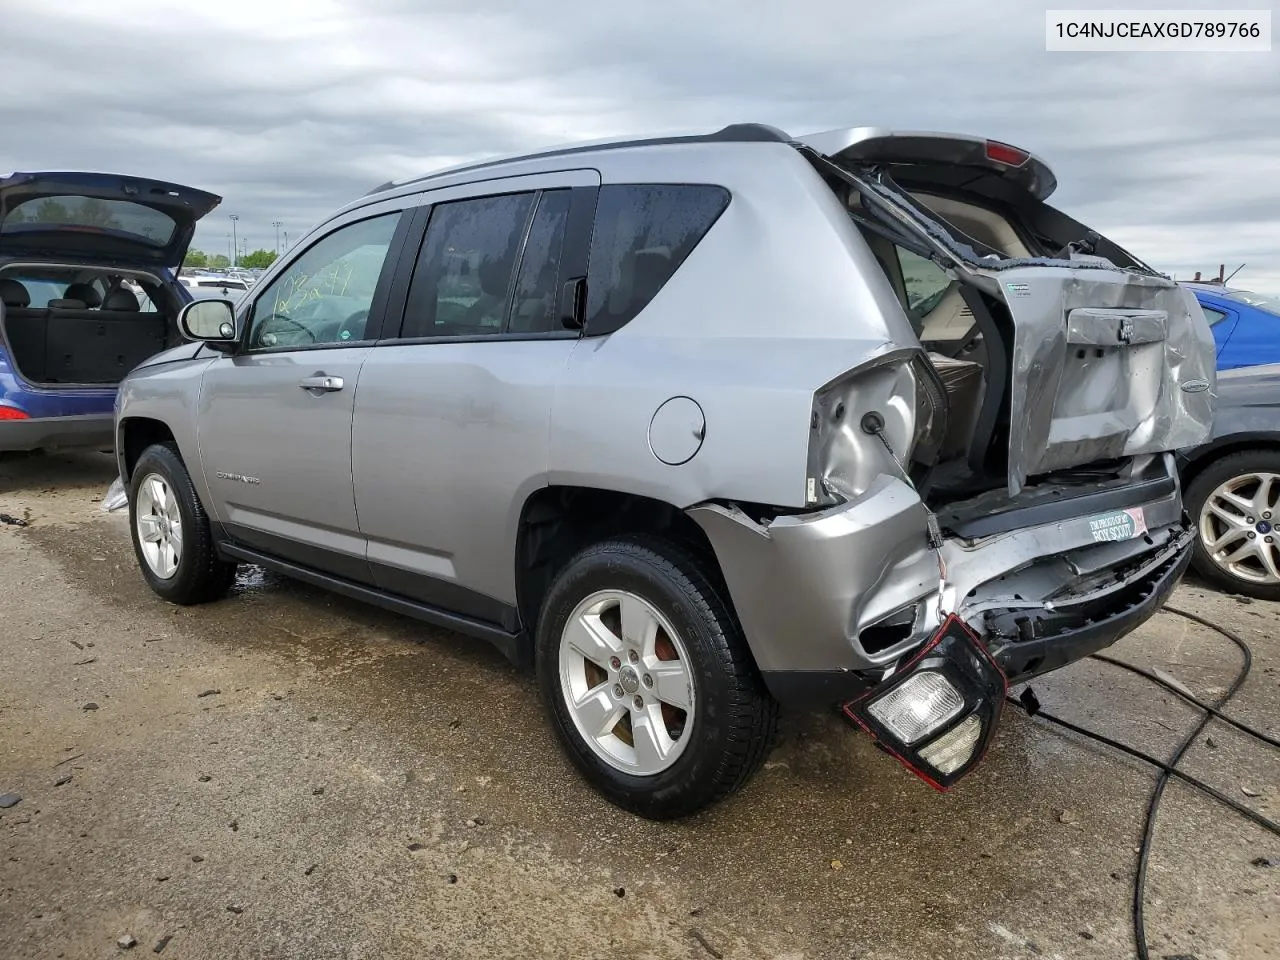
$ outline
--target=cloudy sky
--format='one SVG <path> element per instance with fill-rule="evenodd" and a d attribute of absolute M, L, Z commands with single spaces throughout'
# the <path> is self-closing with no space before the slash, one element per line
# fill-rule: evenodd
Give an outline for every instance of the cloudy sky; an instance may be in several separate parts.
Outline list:
<path fill-rule="evenodd" d="M 1179 278 L 1246 262 L 1240 285 L 1280 291 L 1280 54 L 1070 54 L 1045 52 L 1044 7 L 1017 0 L 889 2 L 870 16 L 872 5 L 824 0 L 677 0 L 225 0 L 201 5 L 185 0 L 0 0 L 4 31 L 0 128 L 0 170 L 89 169 L 153 176 L 212 190 L 225 200 L 200 228 L 196 246 L 226 254 L 232 213 L 251 248 L 275 246 L 275 219 L 294 241 L 327 212 L 383 181 L 460 161 L 594 137 L 704 131 L 737 121 L 767 122 L 793 133 L 867 124 L 980 133 L 1027 147 L 1047 159 L 1060 178 L 1057 204 Z"/>

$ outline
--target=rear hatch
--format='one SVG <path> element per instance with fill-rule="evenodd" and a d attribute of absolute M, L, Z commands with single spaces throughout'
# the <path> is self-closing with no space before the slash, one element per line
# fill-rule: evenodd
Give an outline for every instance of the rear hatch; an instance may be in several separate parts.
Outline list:
<path fill-rule="evenodd" d="M 1008 144 L 954 135 L 905 133 L 863 128 L 802 137 L 800 147 L 823 172 L 836 172 L 859 193 L 863 211 L 919 255 L 933 261 L 964 288 L 965 317 L 990 320 L 983 334 L 1002 345 L 1007 369 L 987 371 L 1005 381 L 999 416 L 1007 427 L 992 436 L 1006 437 L 1009 493 L 1017 495 L 1030 478 L 1091 464 L 1176 449 L 1202 442 L 1211 427 L 1215 378 L 1213 338 L 1195 296 L 1117 245 L 1045 203 L 1057 182 L 1045 162 Z"/>
<path fill-rule="evenodd" d="M 17 173 L 0 179 L 0 255 L 80 260 L 123 266 L 179 267 L 193 238 L 196 222 L 215 208 L 222 198 L 187 186 L 146 179 L 99 173 L 52 172 L 48 173 Z"/>

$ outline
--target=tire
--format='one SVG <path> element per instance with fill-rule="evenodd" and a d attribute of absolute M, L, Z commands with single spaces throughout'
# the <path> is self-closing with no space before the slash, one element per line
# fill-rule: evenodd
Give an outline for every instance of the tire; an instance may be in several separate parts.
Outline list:
<path fill-rule="evenodd" d="M 1184 499 L 1196 528 L 1193 552 L 1193 566 L 1205 580 L 1222 590 L 1266 600 L 1280 600 L 1280 531 L 1272 531 L 1272 524 L 1280 524 L 1280 450 L 1256 449 L 1230 454 L 1212 463 L 1196 476 L 1187 488 Z M 1236 550 L 1254 551 L 1234 563 L 1226 562 Z M 1224 515 L 1233 513 L 1237 502 L 1240 515 L 1237 522 L 1228 521 Z M 1208 546 L 1216 537 L 1225 542 L 1215 551 Z M 1237 539 L 1225 539 L 1228 534 L 1239 534 Z"/>
<path fill-rule="evenodd" d="M 223 561 L 217 556 L 208 517 L 197 495 L 185 465 L 173 444 L 156 444 L 145 449 L 131 473 L 129 489 L 129 512 L 131 537 L 141 572 L 151 589 L 164 600 L 181 605 L 194 605 L 219 599 L 227 593 L 235 577 L 236 564 Z M 163 544 L 172 542 L 175 529 L 177 534 L 177 549 L 166 557 L 175 560 L 171 572 L 165 569 L 167 559 L 156 557 Z M 143 528 L 159 540 L 143 542 Z"/>
<path fill-rule="evenodd" d="M 543 604 L 535 644 L 535 661 L 540 690 L 553 726 L 570 759 L 589 782 L 616 805 L 648 819 L 663 820 L 686 816 L 717 802 L 741 787 L 762 765 L 774 742 L 779 707 L 765 689 L 735 616 L 719 594 L 705 562 L 661 539 L 638 537 L 600 542 L 579 552 L 557 576 Z M 608 644 L 593 647 L 594 662 L 578 651 L 605 636 L 617 645 L 618 666 L 608 663 Z M 593 740 L 583 731 L 589 727 L 601 729 L 610 723 L 609 704 L 622 709 L 617 724 Z M 588 697 L 597 713 L 573 708 L 568 699 Z M 623 609 L 630 627 L 642 622 L 647 626 L 623 640 Z M 606 631 L 593 633 L 581 626 L 593 617 Z M 660 757 L 654 744 L 666 745 L 668 753 Z"/>

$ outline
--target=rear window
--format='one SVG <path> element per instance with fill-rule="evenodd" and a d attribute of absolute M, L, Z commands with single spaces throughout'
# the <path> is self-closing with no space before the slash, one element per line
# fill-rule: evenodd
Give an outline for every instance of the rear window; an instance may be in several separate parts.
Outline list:
<path fill-rule="evenodd" d="M 610 333 L 630 321 L 653 299 L 719 217 L 731 200 L 728 190 L 715 185 L 607 185 L 600 189 L 590 255 L 587 286 L 586 327 L 589 333 Z"/>
<path fill-rule="evenodd" d="M 1231 299 L 1241 302 L 1280 317 L 1280 297 L 1264 295 L 1246 291 L 1224 291 L 1225 295 Z"/>
<path fill-rule="evenodd" d="M 112 232 L 128 235 L 132 238 L 158 248 L 163 247 L 172 239 L 176 228 L 173 220 L 161 212 L 134 202 L 78 196 L 50 196 L 27 200 L 15 206 L 0 223 L 0 233 L 10 234 L 26 230 L 37 230 L 51 225 L 97 232 Z"/>
<path fill-rule="evenodd" d="M 29 305 L 30 309 L 42 309 L 47 307 L 50 300 L 62 299 L 68 282 L 45 279 L 38 279 L 23 277 L 13 277 L 24 286 L 30 297 Z"/>

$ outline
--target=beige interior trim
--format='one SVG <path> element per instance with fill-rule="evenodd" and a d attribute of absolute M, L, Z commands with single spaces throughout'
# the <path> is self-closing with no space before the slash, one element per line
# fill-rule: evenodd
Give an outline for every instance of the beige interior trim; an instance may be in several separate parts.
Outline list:
<path fill-rule="evenodd" d="M 1001 251 L 1011 258 L 1027 258 L 1030 253 L 1016 232 L 1003 216 L 991 210 L 963 201 L 921 193 L 912 193 L 914 199 L 961 231 L 989 246 Z"/>

